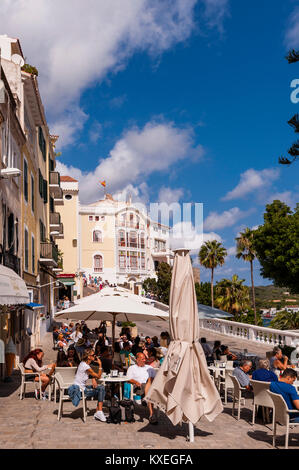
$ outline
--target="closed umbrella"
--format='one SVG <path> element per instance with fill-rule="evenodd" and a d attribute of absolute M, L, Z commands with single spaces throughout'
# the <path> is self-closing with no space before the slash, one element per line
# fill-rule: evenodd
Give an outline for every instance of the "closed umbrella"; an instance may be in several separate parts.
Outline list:
<path fill-rule="evenodd" d="M 202 416 L 206 416 L 209 421 L 213 421 L 218 414 L 222 412 L 223 408 L 219 394 L 209 373 L 204 353 L 199 341 L 199 323 L 197 305 L 191 261 L 187 250 L 176 250 L 172 278 L 170 296 L 170 326 L 171 340 L 167 354 L 155 378 L 147 395 L 146 399 L 163 410 L 175 426 L 182 421 L 189 421 L 190 435 L 193 431 L 193 425 L 197 423 Z"/>

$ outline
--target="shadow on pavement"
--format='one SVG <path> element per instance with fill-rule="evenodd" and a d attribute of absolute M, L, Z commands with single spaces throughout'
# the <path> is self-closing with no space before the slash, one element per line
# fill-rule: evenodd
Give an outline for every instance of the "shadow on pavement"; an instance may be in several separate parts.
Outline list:
<path fill-rule="evenodd" d="M 8 397 L 16 392 L 16 390 L 20 387 L 21 383 L 21 376 L 18 370 L 13 371 L 13 372 L 11 376 L 11 380 L 10 382 L 6 382 L 3 380 L 0 381 L 0 396 L 1 398 Z"/>

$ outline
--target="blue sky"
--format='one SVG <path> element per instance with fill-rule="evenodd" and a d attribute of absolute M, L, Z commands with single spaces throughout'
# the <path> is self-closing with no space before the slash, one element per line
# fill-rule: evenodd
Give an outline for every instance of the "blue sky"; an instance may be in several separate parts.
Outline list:
<path fill-rule="evenodd" d="M 284 58 L 289 48 L 299 46 L 299 2 L 291 0 L 253 0 L 249 2 L 237 0 L 164 0 L 111 1 L 89 0 L 93 16 L 75 0 L 71 12 L 65 7 L 71 2 L 66 0 L 63 7 L 53 0 L 53 24 L 46 24 L 49 7 L 44 0 L 29 0 L 27 4 L 5 0 L 1 32 L 20 38 L 26 58 L 39 68 L 39 80 L 52 133 L 59 133 L 61 152 L 59 170 L 78 178 L 83 202 L 92 202 L 103 196 L 98 184 L 99 179 L 106 179 L 108 188 L 113 194 L 125 194 L 128 189 L 137 201 L 150 202 L 160 201 L 199 202 L 204 203 L 204 232 L 221 240 L 230 253 L 223 268 L 216 271 L 216 280 L 237 273 L 249 283 L 249 266 L 235 259 L 233 252 L 234 240 L 240 230 L 262 224 L 265 205 L 277 197 L 294 207 L 299 195 L 298 166 L 278 166 L 278 157 L 285 154 L 296 138 L 286 121 L 299 110 L 299 105 L 290 101 L 290 82 L 299 76 L 298 64 L 289 65 Z M 271 283 L 260 277 L 258 263 L 254 266 L 256 285 Z M 210 274 L 201 268 L 202 281 L 208 280 Z M 37 37 L 41 39 L 39 48 L 33 39 Z M 66 24 L 66 15 L 71 16 Z"/>

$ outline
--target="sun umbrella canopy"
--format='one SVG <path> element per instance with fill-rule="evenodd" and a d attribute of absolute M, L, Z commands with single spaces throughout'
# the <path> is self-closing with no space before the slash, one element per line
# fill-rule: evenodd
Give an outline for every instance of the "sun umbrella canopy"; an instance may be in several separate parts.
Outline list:
<path fill-rule="evenodd" d="M 100 293 L 89 296 L 85 300 L 74 306 L 56 313 L 55 319 L 74 320 L 106 320 L 110 320 L 115 316 L 118 321 L 144 321 L 148 320 L 159 319 L 167 321 L 169 317 L 168 313 L 146 304 L 118 294 L 111 294 L 105 295 Z"/>
<path fill-rule="evenodd" d="M 197 305 L 191 261 L 187 250 L 176 250 L 172 277 L 170 297 L 170 329 L 172 341 L 169 346 L 167 354 L 155 378 L 147 395 L 146 399 L 164 410 L 167 415 L 174 425 L 182 421 L 188 421 L 195 424 L 204 414 L 210 422 L 223 410 L 221 400 L 216 388 L 207 368 L 207 364 L 203 350 L 199 342 L 199 326 Z"/>
<path fill-rule="evenodd" d="M 199 318 L 217 318 L 222 319 L 227 318 L 231 318 L 234 316 L 233 315 L 229 313 L 216 308 L 198 303 L 198 310 Z"/>

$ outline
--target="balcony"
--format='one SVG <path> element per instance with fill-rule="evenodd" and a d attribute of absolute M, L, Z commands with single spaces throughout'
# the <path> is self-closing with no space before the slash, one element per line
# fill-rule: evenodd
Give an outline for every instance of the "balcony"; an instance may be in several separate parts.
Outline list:
<path fill-rule="evenodd" d="M 61 188 L 59 187 L 60 188 L 56 188 L 56 190 L 53 195 L 54 199 L 54 205 L 56 206 L 60 205 L 64 205 L 63 194 L 63 192 Z"/>
<path fill-rule="evenodd" d="M 52 212 L 54 213 L 50 213 L 50 229 L 58 229 L 61 223 L 60 214 L 56 212 Z"/>
<path fill-rule="evenodd" d="M 11 269 L 16 273 L 19 275 L 21 275 L 20 263 L 20 258 L 6 251 L 6 252 L 0 254 L 0 262 L 5 266 Z"/>
<path fill-rule="evenodd" d="M 58 229 L 59 235 L 56 236 L 56 238 L 63 239 L 64 237 L 64 227 L 62 223 L 61 222 Z"/>
<path fill-rule="evenodd" d="M 50 171 L 49 186 L 52 187 L 60 187 L 60 176 L 59 172 Z"/>
<path fill-rule="evenodd" d="M 56 267 L 58 266 L 58 249 L 54 243 L 48 242 L 41 242 L 40 247 L 40 257 L 39 262 L 47 266 L 51 266 Z"/>

